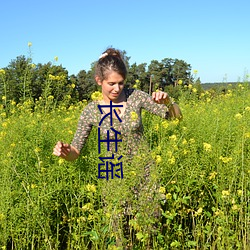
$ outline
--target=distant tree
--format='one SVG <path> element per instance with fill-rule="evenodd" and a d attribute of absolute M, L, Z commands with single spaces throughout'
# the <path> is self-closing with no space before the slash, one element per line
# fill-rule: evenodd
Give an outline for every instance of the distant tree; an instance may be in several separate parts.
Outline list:
<path fill-rule="evenodd" d="M 92 64 L 92 69 L 87 72 L 84 70 L 82 70 L 78 73 L 77 78 L 77 90 L 79 94 L 79 99 L 80 101 L 84 99 L 86 100 L 90 100 L 91 96 L 91 95 L 93 92 L 98 90 L 98 86 L 94 79 L 93 73 L 94 69 Z"/>
<path fill-rule="evenodd" d="M 75 102 L 79 101 L 79 96 L 78 85 L 78 81 L 77 76 L 76 76 L 73 74 L 69 76 L 69 82 L 71 86 L 72 90 L 71 97 L 72 95 L 72 101 Z"/>
<path fill-rule="evenodd" d="M 172 82 L 175 87 L 180 79 L 183 83 L 183 85 L 187 85 L 193 81 L 191 74 L 191 65 L 186 63 L 185 61 L 177 59 L 175 59 L 172 66 L 171 77 L 172 75 Z"/>
<path fill-rule="evenodd" d="M 68 71 L 60 65 L 60 66 L 53 65 L 51 62 L 44 64 L 39 63 L 36 65 L 33 64 L 31 58 L 27 58 L 24 56 L 19 56 L 8 65 L 5 69 L 5 78 L 6 86 L 5 90 L 8 100 L 14 100 L 17 102 L 30 98 L 37 99 L 44 96 L 45 100 L 50 94 L 58 101 L 64 100 L 65 96 L 70 96 L 72 101 L 76 101 L 85 99 L 90 101 L 92 92 L 99 90 L 100 88 L 96 83 L 94 78 L 95 66 L 96 62 L 93 62 L 89 71 L 81 70 L 76 76 L 74 75 L 68 76 Z M 132 87 L 136 84 L 139 89 L 149 93 L 157 89 L 166 90 L 166 87 L 171 86 L 170 91 L 175 91 L 178 84 L 181 90 L 181 87 L 190 83 L 196 83 L 198 88 L 200 84 L 200 79 L 195 79 L 191 74 L 191 65 L 182 60 L 169 58 L 164 58 L 162 61 L 152 60 L 148 67 L 146 63 L 143 63 L 138 65 L 135 63 L 130 66 L 129 62 L 130 58 L 127 55 L 127 51 L 122 51 L 122 54 L 128 69 L 128 75 L 126 83 L 126 87 Z M 3 85 L 0 88 L 1 93 L 3 93 Z"/>
<path fill-rule="evenodd" d="M 164 66 L 164 65 L 156 60 L 152 60 L 149 66 L 148 67 L 148 73 L 150 74 L 151 80 L 152 85 L 154 89 L 158 89 L 162 84 L 162 73 Z M 152 87 L 150 91 L 151 93 L 152 89 Z"/>
<path fill-rule="evenodd" d="M 154 89 L 159 89 L 157 88 L 163 89 L 167 86 L 169 85 L 176 86 L 178 81 L 178 80 L 182 80 L 184 84 L 188 84 L 191 80 L 192 82 L 191 75 L 191 66 L 184 61 L 182 60 L 167 58 L 166 58 L 159 62 L 156 60 L 152 60 L 148 68 L 148 73 L 151 75 L 152 79 L 152 84 L 154 87 Z"/>
<path fill-rule="evenodd" d="M 27 97 L 31 97 L 32 95 L 31 85 L 32 71 L 32 67 L 30 59 L 26 59 L 26 57 L 24 56 L 19 56 L 14 60 L 12 60 L 6 68 L 6 82 L 7 98 L 10 100 L 14 100 L 17 102 L 26 98 Z"/>
<path fill-rule="evenodd" d="M 149 82 L 144 81 L 147 79 L 146 63 L 137 65 L 136 63 L 135 63 L 131 65 L 128 71 L 128 74 L 126 86 L 128 87 L 132 87 L 135 85 L 137 85 L 137 88 L 143 90 L 146 88 L 146 89 L 149 88 L 144 86 L 144 85 L 148 85 Z"/>
<path fill-rule="evenodd" d="M 41 96 L 45 98 L 46 98 L 50 95 L 52 95 L 53 96 L 55 100 L 59 101 L 63 100 L 64 96 L 69 93 L 70 88 L 69 83 L 70 85 L 70 82 L 68 78 L 68 71 L 60 65 L 61 66 L 54 65 L 53 66 L 51 62 L 49 62 L 45 64 L 41 64 L 39 63 L 36 67 L 36 69 L 33 75 L 32 87 L 33 97 L 34 99 L 38 99 Z"/>

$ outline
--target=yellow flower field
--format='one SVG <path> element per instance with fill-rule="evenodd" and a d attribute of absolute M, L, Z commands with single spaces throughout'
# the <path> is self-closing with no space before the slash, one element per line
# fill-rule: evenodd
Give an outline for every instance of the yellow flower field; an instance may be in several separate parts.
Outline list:
<path fill-rule="evenodd" d="M 14 100 L 10 102 L 8 113 L 5 109 L 5 95 L 2 96 L 2 104 L 0 108 L 0 149 L 1 153 L 0 184 L 0 249 L 120 249 L 115 246 L 117 238 L 122 238 L 125 245 L 137 249 L 249 249 L 250 241 L 250 112 L 250 84 L 241 84 L 223 93 L 216 95 L 207 91 L 198 96 L 197 91 L 190 91 L 189 95 L 183 94 L 178 101 L 184 116 L 182 121 L 165 121 L 160 118 L 145 112 L 143 116 L 145 135 L 151 150 L 151 155 L 139 154 L 128 164 L 124 155 L 124 179 L 103 180 L 97 178 L 98 162 L 97 130 L 93 129 L 79 159 L 75 162 L 67 162 L 52 155 L 52 151 L 57 140 L 71 142 L 81 112 L 87 102 L 69 105 L 69 98 L 64 100 L 67 104 L 55 107 L 53 95 L 33 103 L 26 101 L 22 104 L 16 104 Z M 131 191 L 142 177 L 141 172 L 149 158 L 155 164 L 151 168 L 152 189 L 157 183 L 156 192 L 160 196 L 157 216 L 152 219 L 146 215 L 153 212 L 145 191 L 138 197 L 131 196 Z M 96 92 L 91 96 L 95 100 L 100 99 L 100 93 Z M 137 114 L 131 114 L 131 121 L 137 119 Z M 47 107 L 41 106 L 46 101 Z M 128 208 L 124 215 L 124 207 Z M 49 76 L 54 80 L 54 75 Z"/>

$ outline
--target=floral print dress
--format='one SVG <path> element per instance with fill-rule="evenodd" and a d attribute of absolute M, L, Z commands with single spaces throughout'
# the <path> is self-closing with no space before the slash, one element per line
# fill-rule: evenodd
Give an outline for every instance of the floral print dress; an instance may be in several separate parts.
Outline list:
<path fill-rule="evenodd" d="M 169 118 L 169 114 L 167 106 L 163 104 L 158 104 L 153 101 L 150 95 L 142 91 L 134 89 L 125 89 L 126 101 L 126 105 L 125 110 L 122 116 L 118 119 L 114 113 L 112 115 L 112 127 L 111 125 L 110 116 L 98 107 L 99 103 L 98 101 L 94 101 L 88 104 L 85 108 L 81 114 L 78 124 L 77 130 L 73 139 L 72 144 L 80 152 L 84 145 L 90 133 L 93 126 L 99 127 L 100 131 L 100 139 L 107 139 L 107 131 L 109 131 L 109 139 L 115 139 L 116 134 L 119 140 L 122 140 L 123 148 L 126 148 L 126 153 L 129 155 L 135 155 L 143 137 L 143 128 L 141 112 L 143 108 L 144 109 L 150 112 L 163 118 Z M 111 151 L 115 149 L 115 142 L 110 142 L 111 147 Z M 120 146 L 120 142 L 118 142 L 118 149 Z M 107 117 L 105 118 L 105 114 Z M 113 128 L 111 131 L 111 127 Z"/>

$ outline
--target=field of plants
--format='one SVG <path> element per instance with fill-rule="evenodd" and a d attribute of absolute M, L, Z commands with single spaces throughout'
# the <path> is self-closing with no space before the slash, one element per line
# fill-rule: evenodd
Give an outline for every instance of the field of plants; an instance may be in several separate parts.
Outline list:
<path fill-rule="evenodd" d="M 58 140 L 71 143 L 82 108 L 86 105 L 85 101 L 70 105 L 67 101 L 55 106 L 53 96 L 45 96 L 46 102 L 42 98 L 34 102 L 28 99 L 20 105 L 11 100 L 6 107 L 4 96 L 0 108 L 0 162 L 0 249 L 175 249 L 250 249 L 250 88 L 248 82 L 226 87 L 225 91 L 218 93 L 209 90 L 197 92 L 191 85 L 179 97 L 177 101 L 183 112 L 183 120 L 167 121 L 146 112 L 142 113 L 146 138 L 151 150 L 151 155 L 139 154 L 135 156 L 130 164 L 126 164 L 126 157 L 123 161 L 124 179 L 98 179 L 98 154 L 97 131 L 93 129 L 80 157 L 74 162 L 67 162 L 53 155 L 53 147 Z M 152 216 L 152 205 L 148 200 L 146 192 L 137 199 L 131 194 L 131 190 L 140 179 L 141 172 L 149 158 L 154 159 L 154 166 L 151 170 L 152 187 L 157 182 L 157 192 L 163 197 L 159 201 L 159 215 Z M 124 202 L 133 204 L 134 210 L 128 215 L 124 215 Z M 119 241 L 124 247 L 119 248 Z"/>

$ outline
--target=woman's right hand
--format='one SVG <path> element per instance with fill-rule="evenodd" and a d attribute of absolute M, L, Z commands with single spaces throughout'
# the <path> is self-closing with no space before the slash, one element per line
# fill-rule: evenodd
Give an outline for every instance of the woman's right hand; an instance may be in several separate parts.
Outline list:
<path fill-rule="evenodd" d="M 70 144 L 67 144 L 60 141 L 58 141 L 55 146 L 53 152 L 53 154 L 59 157 L 66 159 L 68 155 L 69 155 L 71 151 Z"/>
<path fill-rule="evenodd" d="M 53 154 L 64 159 L 68 161 L 72 161 L 77 159 L 80 154 L 80 153 L 76 148 L 69 144 L 58 141 L 55 146 L 53 150 Z"/>

